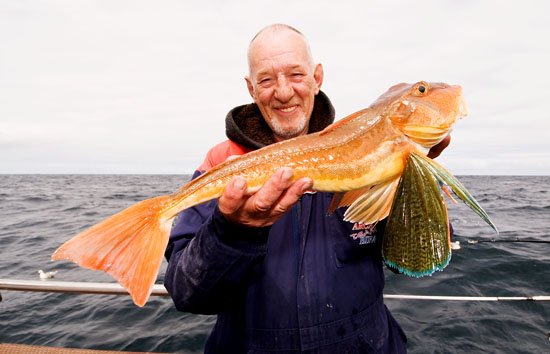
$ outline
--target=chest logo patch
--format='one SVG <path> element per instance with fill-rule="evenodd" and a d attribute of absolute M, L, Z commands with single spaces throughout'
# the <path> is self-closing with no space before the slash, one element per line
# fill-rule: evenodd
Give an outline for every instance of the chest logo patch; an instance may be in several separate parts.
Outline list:
<path fill-rule="evenodd" d="M 353 232 L 348 236 L 355 240 L 359 239 L 359 245 L 375 243 L 376 239 L 375 228 L 375 224 L 367 224 L 360 222 L 356 222 L 352 229 Z"/>

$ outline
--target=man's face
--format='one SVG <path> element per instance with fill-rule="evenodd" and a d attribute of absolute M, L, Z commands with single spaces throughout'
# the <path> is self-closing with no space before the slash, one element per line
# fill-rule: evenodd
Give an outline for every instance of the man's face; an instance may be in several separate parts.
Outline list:
<path fill-rule="evenodd" d="M 319 91 L 323 76 L 322 66 L 318 64 L 313 67 L 304 38 L 296 32 L 288 30 L 280 31 L 266 31 L 260 34 L 251 45 L 249 54 L 250 76 L 246 78 L 249 91 L 267 123 L 273 131 L 275 139 L 279 141 L 307 134 L 310 119 L 314 104 L 314 97 Z"/>

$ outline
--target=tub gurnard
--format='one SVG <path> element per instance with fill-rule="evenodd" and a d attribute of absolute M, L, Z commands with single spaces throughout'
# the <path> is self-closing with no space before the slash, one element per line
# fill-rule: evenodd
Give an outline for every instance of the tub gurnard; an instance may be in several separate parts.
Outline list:
<path fill-rule="evenodd" d="M 53 260 L 68 259 L 85 268 L 104 271 L 112 276 L 127 289 L 138 306 L 143 306 L 148 299 L 156 278 L 168 240 L 173 219 L 182 210 L 219 197 L 230 180 L 238 175 L 247 179 L 247 193 L 254 193 L 281 167 L 291 167 L 293 171 L 292 181 L 306 176 L 313 180 L 313 190 L 335 193 L 328 214 L 337 208 L 347 206 L 344 216 L 346 221 L 372 223 L 388 217 L 383 240 L 382 251 L 386 263 L 404 273 L 413 276 L 428 275 L 447 266 L 451 255 L 448 216 L 443 193 L 449 194 L 447 186 L 496 230 L 486 213 L 459 182 L 441 166 L 426 156 L 428 149 L 438 143 L 448 134 L 456 121 L 466 115 L 466 107 L 460 86 L 420 81 L 414 84 L 401 84 L 393 86 L 370 106 L 328 126 L 323 131 L 279 142 L 222 163 L 185 185 L 176 193 L 142 201 L 110 217 L 75 236 L 58 248 L 52 256 Z"/>

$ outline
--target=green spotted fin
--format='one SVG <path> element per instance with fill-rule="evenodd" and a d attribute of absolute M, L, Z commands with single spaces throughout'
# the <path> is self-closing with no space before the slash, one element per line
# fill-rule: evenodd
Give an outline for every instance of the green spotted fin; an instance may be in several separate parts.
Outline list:
<path fill-rule="evenodd" d="M 410 154 L 398 185 L 386 226 L 382 246 L 382 251 L 386 264 L 408 275 L 418 277 L 430 275 L 437 270 L 441 270 L 449 263 L 451 252 L 448 216 L 447 210 L 438 179 L 435 174 L 416 158 L 414 154 Z"/>
<path fill-rule="evenodd" d="M 408 275 L 419 277 L 432 274 L 435 270 L 441 270 L 450 262 L 451 254 L 448 214 L 442 191 L 441 184 L 448 185 L 458 197 L 462 200 L 472 209 L 498 233 L 497 228 L 485 212 L 460 182 L 445 169 L 434 161 L 425 156 L 413 153 L 409 157 L 399 183 L 389 216 L 384 235 L 383 246 L 383 254 L 387 264 Z"/>
<path fill-rule="evenodd" d="M 490 226 L 498 233 L 498 230 L 487 214 L 461 183 L 448 171 L 436 162 L 428 157 L 413 153 L 410 155 L 427 169 L 431 171 L 438 179 L 441 183 L 450 186 L 454 193 L 462 200 L 473 210 Z"/>

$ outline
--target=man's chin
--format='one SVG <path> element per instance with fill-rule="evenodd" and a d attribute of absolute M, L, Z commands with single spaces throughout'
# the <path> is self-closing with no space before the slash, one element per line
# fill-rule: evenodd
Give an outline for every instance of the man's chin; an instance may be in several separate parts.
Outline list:
<path fill-rule="evenodd" d="M 281 121 L 285 121 L 285 119 L 277 120 L 272 120 L 272 130 L 275 136 L 283 140 L 293 138 L 307 133 L 308 123 L 308 119 L 304 117 L 299 117 L 291 120 L 296 124 L 285 124 L 284 126 L 279 123 Z"/>
<path fill-rule="evenodd" d="M 274 129 L 273 132 L 275 135 L 284 140 L 296 137 L 303 135 L 305 135 L 307 132 L 304 127 L 299 127 L 300 129 L 295 128 L 291 129 L 292 128 L 286 129 Z"/>
<path fill-rule="evenodd" d="M 294 132 L 274 132 L 277 138 L 280 138 L 277 140 L 286 140 L 300 136 L 301 134 Z"/>

